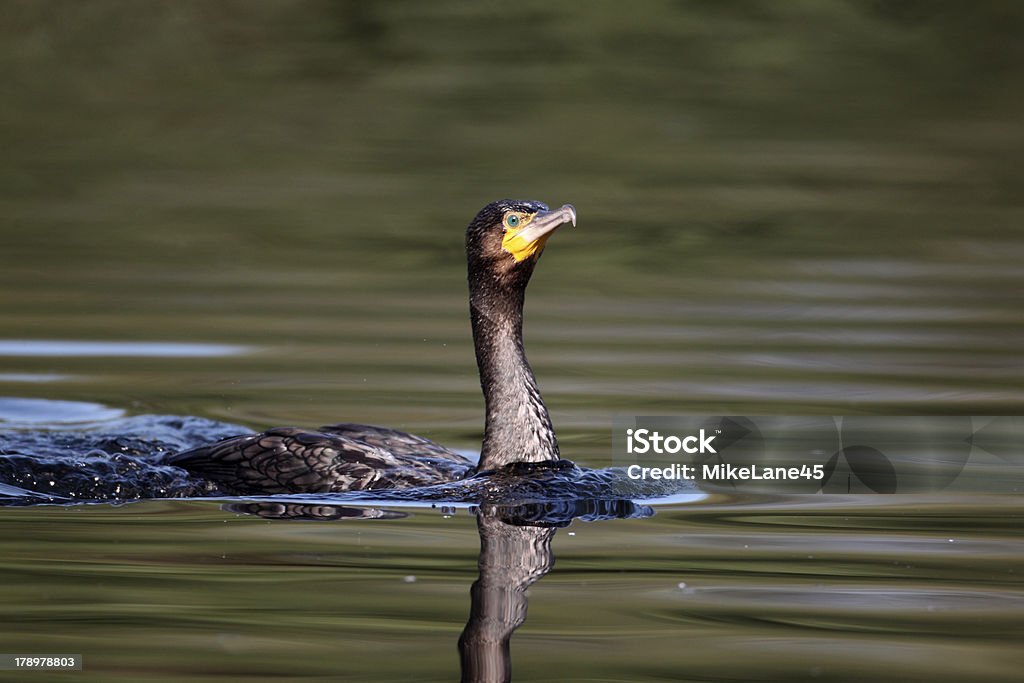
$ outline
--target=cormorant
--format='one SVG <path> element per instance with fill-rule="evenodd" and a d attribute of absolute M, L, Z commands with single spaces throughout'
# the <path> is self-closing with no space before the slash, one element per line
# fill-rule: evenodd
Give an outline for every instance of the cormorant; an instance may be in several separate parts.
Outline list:
<path fill-rule="evenodd" d="M 485 433 L 477 471 L 495 470 L 516 463 L 540 463 L 559 460 L 559 448 L 549 416 L 523 348 L 522 321 L 525 290 L 550 234 L 563 225 L 576 222 L 575 208 L 567 204 L 553 210 L 541 202 L 505 199 L 488 204 L 475 216 L 466 231 L 470 312 L 476 357 L 486 406 Z M 410 487 L 452 481 L 474 471 L 471 460 L 422 437 L 370 425 L 336 424 L 311 431 L 287 426 L 256 434 L 233 437 L 171 456 L 166 461 L 213 482 L 223 492 L 235 494 L 311 493 Z"/>

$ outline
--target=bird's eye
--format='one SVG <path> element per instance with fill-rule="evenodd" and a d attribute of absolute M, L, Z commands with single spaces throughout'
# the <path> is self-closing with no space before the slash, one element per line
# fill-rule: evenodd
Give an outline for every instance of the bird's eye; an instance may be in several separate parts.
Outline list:
<path fill-rule="evenodd" d="M 504 222 L 507 227 L 512 228 L 517 227 L 520 223 L 520 218 L 515 214 L 509 214 L 505 216 Z"/>

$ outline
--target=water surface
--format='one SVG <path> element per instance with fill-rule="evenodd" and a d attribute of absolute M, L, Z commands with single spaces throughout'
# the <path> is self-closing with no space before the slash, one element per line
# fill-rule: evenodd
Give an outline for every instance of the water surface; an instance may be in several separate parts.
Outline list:
<path fill-rule="evenodd" d="M 215 6 L 15 3 L 0 24 L 0 149 L 0 387 L 5 425 L 67 429 L 132 415 L 193 415 L 254 428 L 352 421 L 402 428 L 467 451 L 480 447 L 482 409 L 469 334 L 461 237 L 464 225 L 487 201 L 512 195 L 577 205 L 580 225 L 552 238 L 529 290 L 526 345 L 567 457 L 595 468 L 610 464 L 612 415 L 1015 415 L 1024 410 L 1024 280 L 1020 160 L 1024 145 L 1018 8 L 996 3 L 593 3 L 570 8 L 541 3 L 255 3 Z M 655 516 L 572 524 L 553 533 L 554 568 L 529 587 L 529 615 L 512 639 L 513 672 L 522 681 L 1016 681 L 1022 668 L 1021 497 L 986 493 L 983 481 L 956 493 L 771 497 L 719 494 L 657 507 Z M 212 501 L 152 501 L 129 504 L 0 508 L 0 651 L 84 653 L 84 672 L 33 675 L 33 680 L 454 680 L 481 546 L 477 522 L 467 509 L 382 506 L 383 518 L 298 522 L 240 514 Z"/>

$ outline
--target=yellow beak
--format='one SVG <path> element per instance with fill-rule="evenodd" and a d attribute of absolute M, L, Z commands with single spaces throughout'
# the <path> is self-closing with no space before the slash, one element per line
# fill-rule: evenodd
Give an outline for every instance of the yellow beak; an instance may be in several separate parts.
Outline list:
<path fill-rule="evenodd" d="M 539 254 L 543 249 L 547 240 L 555 230 L 564 225 L 570 223 L 576 226 L 576 210 L 571 204 L 566 204 L 557 209 L 538 212 L 532 218 L 529 223 L 519 228 L 506 230 L 502 243 L 503 248 L 511 254 L 518 263 L 527 258 Z"/>

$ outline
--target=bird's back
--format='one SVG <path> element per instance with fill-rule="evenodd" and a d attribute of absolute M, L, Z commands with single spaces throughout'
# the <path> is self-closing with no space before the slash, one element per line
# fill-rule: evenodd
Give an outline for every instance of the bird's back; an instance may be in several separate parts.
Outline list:
<path fill-rule="evenodd" d="M 166 462 L 214 482 L 224 493 L 245 495 L 284 493 L 321 493 L 423 486 L 455 480 L 465 475 L 474 465 L 468 459 L 427 439 L 395 430 L 366 425 L 338 424 L 311 430 L 289 427 L 275 428 L 262 433 L 231 437 L 212 444 L 170 456 Z"/>

